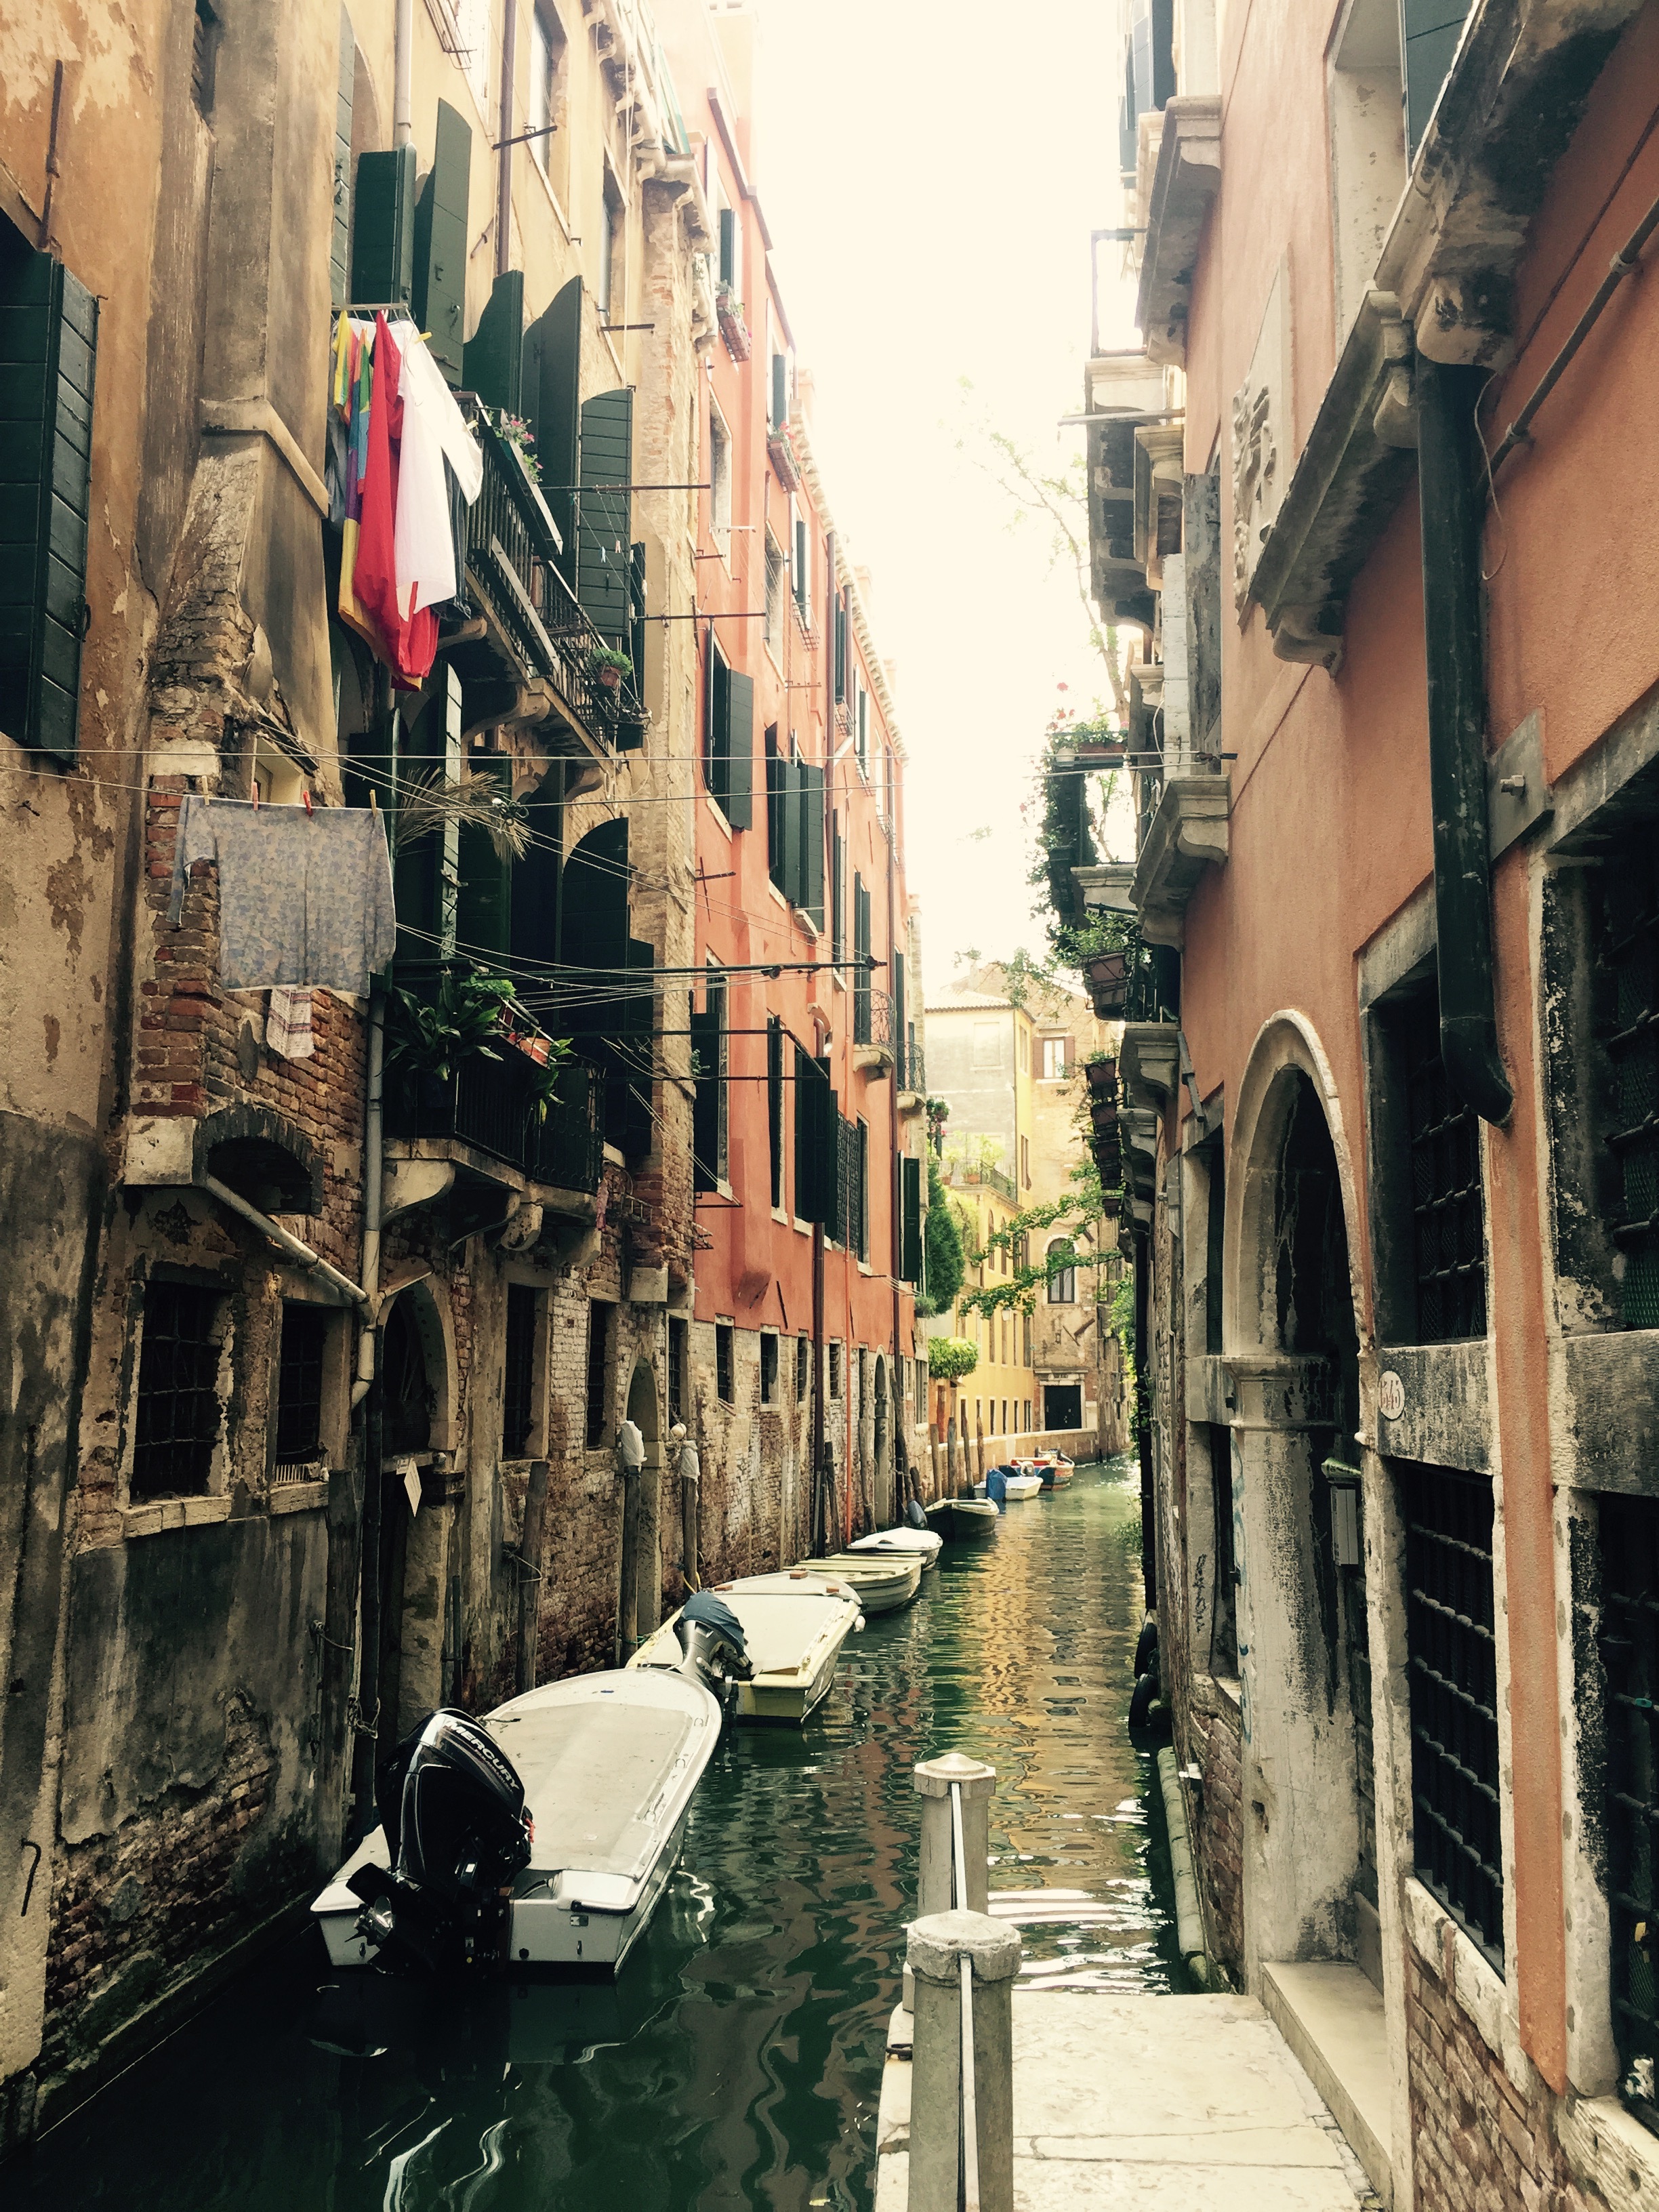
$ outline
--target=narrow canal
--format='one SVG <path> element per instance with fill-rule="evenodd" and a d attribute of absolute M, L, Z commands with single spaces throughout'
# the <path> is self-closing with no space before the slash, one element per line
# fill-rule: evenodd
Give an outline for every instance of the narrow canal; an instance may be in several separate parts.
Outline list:
<path fill-rule="evenodd" d="M 1030 1984 L 1157 1992 L 1179 1984 L 1165 1856 L 1144 1814 L 1152 1773 L 1126 1734 L 1133 1653 L 1141 1617 L 1136 1486 L 1127 1459 L 1080 1470 L 1071 1491 L 1012 1506 L 990 1542 L 950 1547 L 915 1604 L 848 1644 L 832 1697 L 805 1731 L 731 1730 L 696 1799 L 680 1869 L 653 1925 L 614 1987 L 511 1986 L 458 2003 L 370 1976 L 327 1984 L 321 1944 L 308 1932 L 238 1980 L 210 2008 L 0 2176 L 7 2212 L 108 2206 L 150 2212 L 705 2212 L 715 2208 L 869 2208 L 884 2030 L 898 1990 L 904 1918 L 914 1909 L 916 1813 L 910 1770 L 917 1759 L 958 1748 L 996 1765 L 991 1888 L 1018 1893 Z"/>

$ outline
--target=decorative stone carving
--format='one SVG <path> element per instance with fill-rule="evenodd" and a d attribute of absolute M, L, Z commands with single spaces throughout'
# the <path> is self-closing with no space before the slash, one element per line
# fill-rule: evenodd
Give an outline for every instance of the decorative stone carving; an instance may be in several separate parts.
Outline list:
<path fill-rule="evenodd" d="M 1280 506 L 1290 471 L 1289 424 L 1291 349 L 1288 273 L 1282 258 L 1269 294 L 1249 371 L 1233 398 L 1231 413 L 1234 538 L 1233 580 L 1236 612 L 1242 624 L 1248 609 L 1251 586 L 1263 544 Z"/>

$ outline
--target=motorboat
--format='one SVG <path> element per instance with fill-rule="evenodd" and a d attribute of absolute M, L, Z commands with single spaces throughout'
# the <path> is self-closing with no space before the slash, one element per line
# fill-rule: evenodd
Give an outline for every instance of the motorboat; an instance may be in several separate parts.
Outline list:
<path fill-rule="evenodd" d="M 848 1551 L 821 1560 L 799 1563 L 809 1572 L 830 1572 L 853 1586 L 866 1619 L 901 1609 L 916 1596 L 923 1571 L 922 1555 L 910 1551 L 884 1553 L 867 1552 Z"/>
<path fill-rule="evenodd" d="M 908 1525 L 876 1532 L 854 1540 L 848 1548 L 851 1554 L 860 1555 L 868 1552 L 918 1555 L 921 1560 L 924 1575 L 937 1567 L 942 1547 L 942 1537 L 927 1526 L 918 1528 Z"/>
<path fill-rule="evenodd" d="M 380 1964 L 454 1975 L 543 1964 L 618 1968 L 655 1908 L 673 1869 L 688 1805 L 720 1738 L 723 1707 L 717 1693 L 747 1671 L 740 1628 L 726 1608 L 708 1605 L 672 1640 L 678 1660 L 642 1674 L 622 1669 L 572 1678 L 526 1692 L 479 1719 L 452 1709 L 434 1713 L 399 1746 L 376 1778 L 384 1816 L 312 1905 L 335 1967 Z"/>
<path fill-rule="evenodd" d="M 734 1685 L 732 1711 L 739 1721 L 774 1721 L 802 1725 L 830 1687 L 842 1644 L 864 1622 L 859 1595 L 851 1583 L 817 1564 L 738 1579 L 698 1595 L 719 1598 L 740 1625 L 750 1675 Z M 680 1664 L 678 1627 L 683 1614 L 676 1613 L 635 1652 L 628 1662 L 629 1670 L 648 1670 Z"/>
<path fill-rule="evenodd" d="M 1063 1454 L 1047 1453 L 1017 1461 L 1014 1464 L 1019 1474 L 1035 1473 L 1038 1477 L 1041 1486 L 1046 1489 L 1060 1489 L 1069 1485 L 1074 1475 L 1074 1462 Z"/>
<path fill-rule="evenodd" d="M 1012 1502 L 1024 1501 L 1040 1493 L 1043 1486 L 1042 1475 L 1035 1470 L 1020 1471 L 1017 1469 L 1005 1477 L 1006 1498 Z"/>
<path fill-rule="evenodd" d="M 1000 1516 L 999 1507 L 988 1498 L 980 1498 L 969 1495 L 936 1500 L 927 1508 L 929 1522 L 945 1540 L 970 1540 L 981 1539 L 994 1533 Z"/>

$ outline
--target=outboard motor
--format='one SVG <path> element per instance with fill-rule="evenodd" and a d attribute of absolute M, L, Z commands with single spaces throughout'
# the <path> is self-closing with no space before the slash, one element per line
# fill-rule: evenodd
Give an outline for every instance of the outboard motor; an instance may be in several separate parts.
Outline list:
<path fill-rule="evenodd" d="M 501 1955 L 514 1878 L 528 1862 L 532 1847 L 521 1778 L 483 1726 L 464 1712 L 444 1709 L 434 1714 L 398 1747 L 377 1776 L 392 1872 L 366 1865 L 350 1877 L 351 1887 L 366 1900 L 358 1930 L 390 1960 L 409 1957 L 434 1972 L 466 1972 L 491 1966 Z"/>
<path fill-rule="evenodd" d="M 698 1591 L 687 1600 L 674 1628 L 683 1656 L 678 1671 L 703 1682 L 723 1701 L 737 1683 L 751 1680 L 754 1669 L 746 1652 L 746 1638 L 740 1621 L 730 1607 L 712 1591 Z"/>

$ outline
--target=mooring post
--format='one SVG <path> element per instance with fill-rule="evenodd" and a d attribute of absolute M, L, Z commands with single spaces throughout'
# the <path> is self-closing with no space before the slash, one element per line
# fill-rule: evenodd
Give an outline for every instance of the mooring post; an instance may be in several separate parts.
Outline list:
<path fill-rule="evenodd" d="M 917 1763 L 914 1770 L 914 1787 L 922 1800 L 917 1908 L 920 1917 L 957 1908 L 984 1914 L 988 1899 L 988 1812 L 995 1785 L 995 1768 L 957 1752 Z M 952 1893 L 952 1785 L 960 1790 L 966 1895 L 959 1898 Z"/>
<path fill-rule="evenodd" d="M 908 1929 L 907 1964 L 915 1992 L 908 2167 L 908 2212 L 1012 2212 L 1012 1994 L 1023 1950 L 1018 1929 L 981 1913 L 954 1911 L 917 1919 Z"/>

